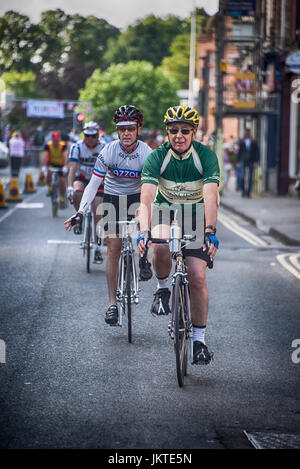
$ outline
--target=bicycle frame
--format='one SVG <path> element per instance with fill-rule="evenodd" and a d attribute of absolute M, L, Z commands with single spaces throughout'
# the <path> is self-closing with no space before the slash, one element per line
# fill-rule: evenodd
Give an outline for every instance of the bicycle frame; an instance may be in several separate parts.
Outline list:
<path fill-rule="evenodd" d="M 118 222 L 122 227 L 122 245 L 119 264 L 119 270 L 117 288 L 117 301 L 120 305 L 119 309 L 118 326 L 122 327 L 123 321 L 123 317 L 126 313 L 126 307 L 127 305 L 128 335 L 129 342 L 131 342 L 131 304 L 138 304 L 139 300 L 139 284 L 136 266 L 134 258 L 134 250 L 131 236 L 129 230 L 130 225 L 136 224 L 136 221 L 127 221 L 123 222 Z M 130 284 L 130 288 L 127 284 L 127 272 L 128 266 L 130 270 L 129 274 Z"/>

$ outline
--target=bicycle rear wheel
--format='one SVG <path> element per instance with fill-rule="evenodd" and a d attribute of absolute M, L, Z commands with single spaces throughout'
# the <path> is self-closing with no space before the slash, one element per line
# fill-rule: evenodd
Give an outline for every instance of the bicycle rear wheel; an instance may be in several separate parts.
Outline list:
<path fill-rule="evenodd" d="M 128 342 L 131 343 L 132 341 L 132 319 L 131 315 L 132 311 L 131 296 L 131 289 L 132 267 L 132 263 L 131 254 L 128 250 L 126 253 L 126 268 L 125 272 L 126 294 L 126 310 L 127 314 L 128 332 Z"/>
<path fill-rule="evenodd" d="M 188 344 L 189 340 L 185 314 L 186 308 L 184 292 L 184 285 L 180 276 L 177 275 L 174 288 L 174 344 L 176 360 L 176 367 L 178 383 L 181 388 L 184 384 L 184 378 L 187 372 Z"/>
<path fill-rule="evenodd" d="M 86 261 L 86 269 L 89 274 L 90 270 L 90 266 L 91 248 L 91 213 L 87 213 L 86 220 L 87 225 L 86 236 L 86 254 L 87 252 Z"/>

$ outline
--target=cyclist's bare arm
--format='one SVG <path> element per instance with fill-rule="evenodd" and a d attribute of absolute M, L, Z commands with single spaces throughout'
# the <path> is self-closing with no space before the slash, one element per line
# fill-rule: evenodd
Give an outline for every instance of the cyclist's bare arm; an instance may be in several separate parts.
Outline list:
<path fill-rule="evenodd" d="M 157 190 L 157 186 L 153 184 L 149 183 L 143 183 L 141 191 L 141 201 L 139 209 L 139 217 L 138 215 L 140 226 L 140 231 L 142 232 L 146 231 L 150 231 L 152 209 L 152 205 L 155 199 Z M 142 239 L 138 246 L 138 253 L 140 256 L 146 252 L 146 248 Z"/>

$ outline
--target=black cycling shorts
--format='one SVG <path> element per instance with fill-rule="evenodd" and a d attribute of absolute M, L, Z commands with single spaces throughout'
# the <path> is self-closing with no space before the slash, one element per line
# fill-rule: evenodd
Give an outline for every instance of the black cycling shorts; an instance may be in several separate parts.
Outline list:
<path fill-rule="evenodd" d="M 140 193 L 127 195 L 121 195 L 119 196 L 107 194 L 104 193 L 103 200 L 103 221 L 102 219 L 104 234 L 105 236 L 114 235 L 118 235 L 122 230 L 117 222 L 122 221 L 128 221 L 132 220 L 135 216 L 136 209 L 139 207 L 140 199 Z"/>
<path fill-rule="evenodd" d="M 198 206 L 199 211 L 193 210 L 190 205 L 188 213 L 184 213 L 184 208 L 178 206 L 176 217 L 182 229 L 182 236 L 185 234 L 196 235 L 196 240 L 192 242 L 186 247 L 183 248 L 183 253 L 184 257 L 194 257 L 202 259 L 208 263 L 210 259 L 205 250 L 203 252 L 204 236 L 204 229 L 205 225 L 204 221 L 204 205 L 202 204 Z M 171 225 L 171 223 L 174 219 L 175 215 L 175 210 L 154 206 L 153 210 L 151 230 L 154 226 L 164 224 Z"/>

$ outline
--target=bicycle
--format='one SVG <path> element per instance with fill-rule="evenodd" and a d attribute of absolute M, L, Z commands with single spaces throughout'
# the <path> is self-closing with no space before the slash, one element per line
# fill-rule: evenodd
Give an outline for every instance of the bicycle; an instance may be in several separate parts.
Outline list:
<path fill-rule="evenodd" d="M 60 196 L 60 177 L 64 176 L 63 175 L 63 172 L 61 168 L 57 167 L 51 167 L 51 186 L 52 190 L 51 192 L 52 212 L 52 216 L 55 217 L 57 216 L 58 212 Z"/>
<path fill-rule="evenodd" d="M 180 236 L 180 228 L 175 219 L 170 226 L 170 239 L 151 238 L 152 243 L 157 244 L 169 244 L 173 260 L 175 260 L 175 266 L 171 284 L 172 289 L 171 302 L 171 316 L 168 328 L 169 335 L 174 342 L 174 348 L 176 360 L 176 370 L 178 383 L 181 388 L 184 384 L 184 379 L 187 374 L 188 360 L 189 358 L 192 365 L 193 359 L 193 329 L 189 301 L 189 283 L 187 279 L 187 272 L 184 255 L 182 249 L 195 240 L 195 236 L 189 235 Z M 211 259 L 208 267 L 212 268 L 213 262 Z"/>
<path fill-rule="evenodd" d="M 87 273 L 90 273 L 91 254 L 92 248 L 95 243 L 95 218 L 94 213 L 90 204 L 87 210 L 83 215 L 82 223 L 83 229 L 83 238 L 80 244 L 80 247 L 83 251 L 83 256 L 86 257 L 86 267 Z M 80 230 L 76 233 L 81 234 L 81 228 L 80 224 L 77 224 L 74 219 L 74 223 L 72 223 L 72 226 L 75 226 L 75 230 Z M 76 192 L 83 192 L 83 190 L 76 190 Z M 97 242 L 99 240 L 97 237 Z"/>
<path fill-rule="evenodd" d="M 81 247 L 83 250 L 83 256 L 85 257 L 86 255 L 86 269 L 89 274 L 90 272 L 90 265 L 91 253 L 92 247 L 94 243 L 94 222 L 95 224 L 94 218 L 94 214 L 91 209 L 91 205 L 89 205 L 88 210 L 85 212 L 83 220 L 83 239 L 81 242 Z"/>
<path fill-rule="evenodd" d="M 127 315 L 128 335 L 128 342 L 132 344 L 132 307 L 134 303 L 138 305 L 139 299 L 139 282 L 137 274 L 136 264 L 134 255 L 135 251 L 133 247 L 132 236 L 131 238 L 129 227 L 137 223 L 134 219 L 130 221 L 119 221 L 118 224 L 122 226 L 122 245 L 119 263 L 117 291 L 117 301 L 119 305 L 118 312 L 118 326 L 122 327 L 123 321 L 123 316 Z"/>

